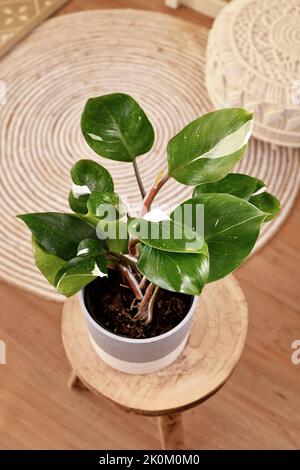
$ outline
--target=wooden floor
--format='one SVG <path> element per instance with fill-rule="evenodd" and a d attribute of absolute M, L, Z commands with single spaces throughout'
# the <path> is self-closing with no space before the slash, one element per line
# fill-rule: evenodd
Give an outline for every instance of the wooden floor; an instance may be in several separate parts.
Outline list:
<path fill-rule="evenodd" d="M 250 325 L 247 345 L 240 364 L 225 387 L 205 403 L 184 414 L 187 448 L 192 449 L 291 449 L 300 448 L 300 366 L 293 365 L 290 359 L 292 341 L 300 338 L 300 288 L 299 283 L 300 249 L 300 199 L 281 230 L 269 244 L 237 271 L 237 275 L 248 300 L 250 312 Z M 158 449 L 159 443 L 155 420 L 128 414 L 124 419 L 124 413 L 102 399 L 97 398 L 87 391 L 71 391 L 66 387 L 70 368 L 63 349 L 60 334 L 61 306 L 38 298 L 0 283 L 0 338 L 7 343 L 7 365 L 0 365 L 0 449 Z M 116 7 L 150 8 L 156 10 L 170 12 L 163 7 L 163 2 L 158 0 L 144 1 L 79 1 L 74 0 L 61 10 L 60 14 L 85 8 Z M 210 25 L 210 20 L 182 8 L 176 14 L 201 24 Z"/>

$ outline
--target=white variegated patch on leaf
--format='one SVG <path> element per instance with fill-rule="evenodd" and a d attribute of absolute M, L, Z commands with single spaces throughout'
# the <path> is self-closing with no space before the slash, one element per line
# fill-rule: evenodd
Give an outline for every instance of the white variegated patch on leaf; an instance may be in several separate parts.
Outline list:
<path fill-rule="evenodd" d="M 170 218 L 165 212 L 158 208 L 155 208 L 146 213 L 143 217 L 143 219 L 144 219 L 151 222 L 158 222 L 166 220 L 170 220 Z"/>
<path fill-rule="evenodd" d="M 174 137 L 170 141 L 168 145 L 168 165 L 169 175 L 181 183 L 188 185 L 195 185 L 203 183 L 217 181 L 225 177 L 242 157 L 251 134 L 252 126 L 252 113 L 242 108 L 234 108 L 232 109 L 223 109 L 209 113 L 195 120 L 189 124 Z"/>
<path fill-rule="evenodd" d="M 225 156 L 236 152 L 242 149 L 248 142 L 250 138 L 253 126 L 252 119 L 244 123 L 240 128 L 228 135 L 223 138 L 212 148 L 207 152 L 200 156 L 196 157 L 194 161 L 195 161 L 201 158 L 221 158 Z"/>
<path fill-rule="evenodd" d="M 74 183 L 73 182 L 71 190 L 74 198 L 78 199 L 81 196 L 83 196 L 91 194 L 91 192 L 88 186 L 86 185 L 77 185 Z"/>
<path fill-rule="evenodd" d="M 103 277 L 108 275 L 108 272 L 105 258 L 100 256 L 95 257 L 87 255 L 88 256 L 79 256 L 65 263 L 56 276 L 56 289 L 62 294 L 68 296 L 72 296 L 92 281 L 98 277 Z"/>

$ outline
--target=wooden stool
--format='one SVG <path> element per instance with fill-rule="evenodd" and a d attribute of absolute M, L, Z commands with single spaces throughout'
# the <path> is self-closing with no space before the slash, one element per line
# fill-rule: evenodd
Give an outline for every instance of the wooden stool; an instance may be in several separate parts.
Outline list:
<path fill-rule="evenodd" d="M 219 390 L 229 377 L 240 358 L 245 342 L 248 322 L 247 305 L 242 291 L 233 276 L 228 276 L 226 279 L 207 285 L 200 299 L 193 322 L 189 341 L 183 353 L 172 365 L 158 372 L 147 375 L 128 375 L 112 369 L 98 357 L 90 342 L 86 325 L 77 297 L 68 299 L 64 304 L 62 323 L 62 334 L 65 350 L 72 367 L 72 371 L 69 386 L 73 387 L 81 383 L 93 392 L 108 399 L 123 409 L 141 415 L 157 416 L 162 447 L 164 449 L 184 449 L 182 418 L 181 412 L 203 402 Z"/>

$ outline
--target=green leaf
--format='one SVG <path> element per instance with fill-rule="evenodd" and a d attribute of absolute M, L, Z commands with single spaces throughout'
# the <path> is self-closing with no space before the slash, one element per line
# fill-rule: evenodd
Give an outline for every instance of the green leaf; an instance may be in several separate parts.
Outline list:
<path fill-rule="evenodd" d="M 55 286 L 55 282 L 56 276 L 59 271 L 65 263 L 65 261 L 49 252 L 42 247 L 33 236 L 32 243 L 33 251 L 36 265 L 41 272 L 50 283 Z"/>
<path fill-rule="evenodd" d="M 87 207 L 89 216 L 95 216 L 101 219 L 106 218 L 106 220 L 115 220 L 125 215 L 126 209 L 121 200 L 118 194 L 114 192 L 103 192 L 93 191 L 88 200 Z"/>
<path fill-rule="evenodd" d="M 107 275 L 108 269 L 107 271 L 106 260 L 102 257 L 84 256 L 80 256 L 70 260 L 66 263 L 64 265 L 56 275 L 56 288 L 62 295 L 70 296 L 75 294 L 88 284 L 98 277 L 102 277 Z"/>
<path fill-rule="evenodd" d="M 139 259 L 138 258 L 137 267 L 142 274 L 152 282 L 160 287 L 170 291 L 180 292 L 191 295 L 199 295 L 201 292 L 207 280 L 209 268 L 208 255 L 207 251 L 201 254 L 189 253 L 173 253 L 156 249 L 141 243 Z"/>
<path fill-rule="evenodd" d="M 87 143 L 97 154 L 105 158 L 119 161 L 132 162 L 138 156 L 144 154 L 150 150 L 154 141 L 154 131 L 152 125 L 143 110 L 133 98 L 128 95 L 120 93 L 117 93 L 89 99 L 86 104 L 82 115 L 81 124 L 82 132 Z"/>
<path fill-rule="evenodd" d="M 97 163 L 91 160 L 84 159 L 79 161 L 71 168 L 71 175 L 73 183 L 79 186 L 87 186 L 90 192 L 97 191 L 114 191 L 114 186 L 112 178 L 110 174 L 104 167 Z"/>
<path fill-rule="evenodd" d="M 77 256 L 88 256 L 86 255 L 97 257 L 95 256 L 101 255 L 105 255 L 105 251 L 101 244 L 99 240 L 89 239 L 85 239 L 80 242 L 77 249 Z"/>
<path fill-rule="evenodd" d="M 121 220 L 111 221 L 98 221 L 96 228 L 97 234 L 100 240 L 106 243 L 108 250 L 118 253 L 128 253 L 128 243 L 129 239 L 128 232 L 128 227 L 127 223 Z"/>
<path fill-rule="evenodd" d="M 87 205 L 87 201 L 89 200 L 91 192 L 113 192 L 114 186 L 112 178 L 109 172 L 103 167 L 97 163 L 91 160 L 80 160 L 71 168 L 71 175 L 73 183 L 72 189 L 69 195 L 69 203 L 70 207 L 75 213 L 82 214 L 87 214 L 88 210 Z"/>
<path fill-rule="evenodd" d="M 193 193 L 193 197 L 196 197 L 202 194 L 209 193 L 222 193 L 231 194 L 240 198 L 247 200 L 256 192 L 260 190 L 265 187 L 264 183 L 260 180 L 254 177 L 249 176 L 244 174 L 234 173 L 230 173 L 224 178 L 216 182 L 206 183 L 201 184 L 195 187 Z"/>
<path fill-rule="evenodd" d="M 81 240 L 88 238 L 97 239 L 95 228 L 92 227 L 84 221 L 75 215 L 50 212 L 45 213 L 36 213 L 19 215 L 18 217 L 25 222 L 35 238 L 41 246 L 51 253 L 64 260 L 68 260 L 76 256 L 78 244 L 79 244 Z"/>
<path fill-rule="evenodd" d="M 242 157 L 251 134 L 252 124 L 252 113 L 242 108 L 234 108 L 230 109 L 223 109 L 209 113 L 195 120 L 189 124 L 174 137 L 170 141 L 168 145 L 168 165 L 169 175 L 181 183 L 189 185 L 195 185 L 207 182 L 216 181 L 226 176 L 234 166 Z"/>
<path fill-rule="evenodd" d="M 193 208 L 193 215 L 191 223 L 193 229 L 197 230 L 197 225 L 195 217 L 197 204 L 204 204 L 204 230 L 205 240 L 208 246 L 210 264 L 209 273 L 209 282 L 217 280 L 225 276 L 237 268 L 249 254 L 254 246 L 259 234 L 260 228 L 262 223 L 267 216 L 267 214 L 261 211 L 253 205 L 244 200 L 228 194 L 204 194 L 186 201 L 179 207 L 182 211 L 185 204 Z M 170 216 L 175 217 L 174 213 Z M 177 208 L 174 212 L 180 210 Z"/>
<path fill-rule="evenodd" d="M 69 201 L 69 205 L 72 211 L 79 214 L 86 214 L 88 211 L 87 206 L 87 202 L 89 198 L 90 194 L 75 197 L 72 191 L 70 191 L 68 201 Z"/>
<path fill-rule="evenodd" d="M 129 225 L 129 231 L 131 235 L 147 245 L 160 250 L 172 252 L 185 253 L 197 253 L 202 252 L 204 240 L 197 233 L 181 223 L 175 222 L 172 220 L 165 220 L 157 222 L 152 222 L 142 218 L 138 218 L 131 221 Z"/>
<path fill-rule="evenodd" d="M 243 174 L 231 173 L 221 180 L 215 182 L 202 184 L 194 188 L 193 196 L 196 197 L 206 193 L 225 193 L 233 195 L 248 201 L 262 211 L 270 215 L 265 217 L 264 222 L 271 221 L 280 210 L 280 203 L 277 198 L 267 192 L 265 184 L 260 179 Z"/>
<path fill-rule="evenodd" d="M 249 202 L 265 213 L 268 213 L 268 215 L 264 220 L 264 222 L 267 222 L 271 220 L 277 215 L 280 210 L 280 203 L 278 199 L 269 193 L 267 192 L 263 192 L 263 193 L 252 196 L 249 200 Z"/>

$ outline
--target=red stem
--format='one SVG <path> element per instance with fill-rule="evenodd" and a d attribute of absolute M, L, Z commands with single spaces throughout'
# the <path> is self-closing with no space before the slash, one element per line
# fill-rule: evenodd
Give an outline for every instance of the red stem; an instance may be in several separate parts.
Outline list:
<path fill-rule="evenodd" d="M 152 283 L 150 283 L 146 290 L 145 294 L 139 306 L 139 309 L 143 309 L 147 304 L 150 298 L 155 287 L 156 286 Z"/>
<path fill-rule="evenodd" d="M 156 286 L 152 296 L 151 297 L 148 305 L 147 314 L 147 318 L 145 322 L 145 325 L 147 325 L 151 323 L 153 319 L 154 311 L 154 305 L 160 288 L 157 286 Z"/>
<path fill-rule="evenodd" d="M 145 288 L 148 281 L 146 277 L 144 276 L 143 275 L 141 282 L 139 284 L 141 290 L 143 290 Z"/>
<path fill-rule="evenodd" d="M 144 199 L 142 208 L 140 212 L 140 217 L 143 217 L 150 210 L 152 202 L 159 191 L 168 180 L 170 178 L 169 175 L 166 175 L 152 186 L 150 190 L 147 194 Z"/>
<path fill-rule="evenodd" d="M 127 283 L 131 289 L 136 299 L 141 300 L 143 299 L 143 295 L 138 283 L 135 277 L 134 276 L 125 266 L 119 265 L 119 268 L 122 274 L 125 278 Z"/>
<path fill-rule="evenodd" d="M 143 217 L 150 210 L 151 206 L 152 203 L 155 197 L 160 190 L 168 180 L 170 178 L 168 174 L 163 176 L 159 179 L 157 179 L 145 197 L 143 201 L 143 205 L 140 212 L 140 217 Z M 136 256 L 137 253 L 136 248 L 136 244 L 138 243 L 138 239 L 134 238 L 130 238 L 128 246 L 129 252 L 132 256 Z"/>

